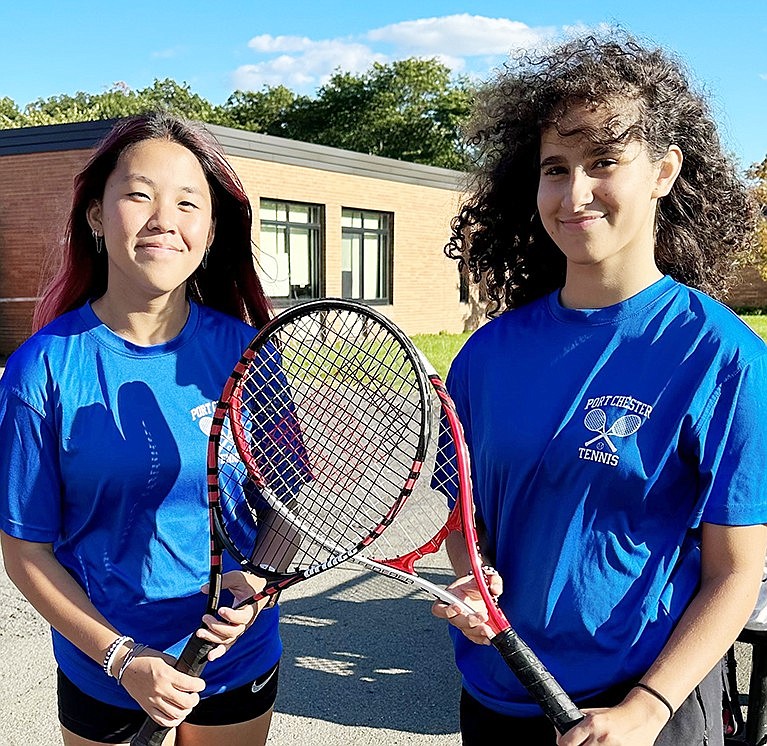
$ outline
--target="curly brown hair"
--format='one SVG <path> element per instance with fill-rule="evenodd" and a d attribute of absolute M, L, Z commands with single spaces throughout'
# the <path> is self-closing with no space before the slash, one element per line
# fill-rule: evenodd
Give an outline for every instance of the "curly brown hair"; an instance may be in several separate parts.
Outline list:
<path fill-rule="evenodd" d="M 756 219 L 755 205 L 732 157 L 725 153 L 705 97 L 694 90 L 681 62 L 666 50 L 645 47 L 629 34 L 615 29 L 604 38 L 591 35 L 565 42 L 543 54 L 524 53 L 508 62 L 494 80 L 479 91 L 474 114 L 468 128 L 468 140 L 476 159 L 467 197 L 451 223 L 452 235 L 444 250 L 489 295 L 488 317 L 528 302 L 564 285 L 566 260 L 543 227 L 536 210 L 540 140 L 543 130 L 554 127 L 564 134 L 559 127 L 568 111 L 579 105 L 602 108 L 613 115 L 612 124 L 628 109 L 637 114 L 633 122 L 619 133 L 608 123 L 599 131 L 578 131 L 596 142 L 642 142 L 652 160 L 660 159 L 672 144 L 678 145 L 684 156 L 681 172 L 669 195 L 659 201 L 656 219 L 655 263 L 664 274 L 716 297 L 723 297 L 740 255 L 747 249 Z"/>

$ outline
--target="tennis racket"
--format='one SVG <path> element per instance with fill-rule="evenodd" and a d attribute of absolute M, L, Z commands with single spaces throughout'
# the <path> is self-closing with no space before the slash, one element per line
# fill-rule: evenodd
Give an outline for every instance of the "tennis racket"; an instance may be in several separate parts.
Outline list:
<path fill-rule="evenodd" d="M 454 531 L 462 534 L 479 591 L 488 611 L 488 624 L 497 634 L 490 640 L 510 668 L 560 733 L 568 731 L 584 716 L 539 659 L 513 629 L 489 589 L 486 572 L 480 553 L 480 544 L 475 523 L 469 456 L 461 425 L 453 402 L 439 376 L 427 360 L 420 356 L 430 382 L 430 414 L 433 437 L 417 484 L 390 527 L 379 539 L 353 558 L 354 562 L 395 580 L 418 587 L 437 599 L 463 607 L 469 614 L 473 611 L 448 590 L 418 574 L 416 564 L 428 565 L 427 559 L 441 550 L 446 539 Z"/>
<path fill-rule="evenodd" d="M 430 436 L 428 386 L 418 356 L 403 333 L 389 321 L 361 304 L 321 299 L 286 310 L 266 324 L 248 346 L 225 385 L 212 420 L 207 457 L 211 565 L 207 611 L 214 615 L 219 607 L 224 549 L 246 570 L 267 580 L 264 589 L 246 602 L 254 603 L 356 556 L 383 533 L 410 494 L 420 472 Z M 214 645 L 192 635 L 175 664 L 177 670 L 199 676 Z M 148 718 L 130 744 L 137 746 L 159 746 L 169 730 Z"/>

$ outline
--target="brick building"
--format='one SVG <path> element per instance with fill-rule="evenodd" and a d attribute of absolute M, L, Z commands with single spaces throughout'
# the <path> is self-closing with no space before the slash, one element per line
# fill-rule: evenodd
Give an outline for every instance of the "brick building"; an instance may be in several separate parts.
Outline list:
<path fill-rule="evenodd" d="M 451 217 L 458 211 L 462 173 L 210 125 L 209 129 L 218 139 L 245 186 L 254 208 L 254 253 L 264 286 L 278 307 L 313 297 L 357 297 L 375 305 L 410 334 L 464 330 L 472 311 L 462 300 L 456 264 L 443 255 Z M 96 142 L 108 132 L 112 122 L 98 121 L 0 131 L 0 356 L 9 354 L 30 334 L 32 310 L 42 285 L 55 267 L 72 193 L 73 176 L 84 165 Z"/>
<path fill-rule="evenodd" d="M 461 290 L 455 263 L 444 256 L 442 249 L 449 235 L 449 223 L 459 206 L 463 173 L 210 125 L 244 184 L 253 205 L 255 257 L 264 286 L 278 307 L 313 297 L 357 297 L 376 305 L 409 333 L 459 332 L 475 326 L 482 312 Z M 32 309 L 41 287 L 53 271 L 71 198 L 73 175 L 83 166 L 96 142 L 108 132 L 112 122 L 98 121 L 0 131 L 0 357 L 10 354 L 31 332 Z M 727 301 L 734 307 L 767 307 L 767 285 L 754 269 L 746 269 Z"/>

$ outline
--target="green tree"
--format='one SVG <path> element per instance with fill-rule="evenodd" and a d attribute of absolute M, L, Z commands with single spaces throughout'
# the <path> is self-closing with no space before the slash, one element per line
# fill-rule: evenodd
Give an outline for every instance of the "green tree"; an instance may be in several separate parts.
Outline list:
<path fill-rule="evenodd" d="M 360 75 L 338 71 L 318 92 L 316 99 L 301 99 L 288 111 L 283 132 L 285 137 L 387 157 L 449 168 L 463 168 L 466 164 L 466 154 L 462 144 L 462 126 L 469 114 L 471 103 L 471 89 L 465 80 L 452 81 L 449 69 L 437 60 L 411 58 L 387 64 L 375 63 L 369 71 Z"/>
<path fill-rule="evenodd" d="M 152 86 L 138 91 L 136 95 L 141 110 L 164 108 L 180 116 L 205 122 L 217 123 L 222 116 L 212 104 L 197 94 L 192 92 L 188 84 L 179 84 L 170 79 L 161 80 L 155 80 Z"/>
<path fill-rule="evenodd" d="M 364 74 L 337 71 L 314 97 L 298 95 L 284 86 L 266 87 L 259 91 L 235 91 L 223 106 L 215 106 L 191 90 L 186 83 L 179 84 L 170 79 L 156 80 L 147 88 L 136 90 L 121 82 L 98 94 L 80 92 L 35 100 L 21 111 L 11 99 L 0 99 L 0 128 L 119 118 L 161 106 L 177 114 L 206 122 L 381 156 L 455 169 L 465 168 L 468 160 L 461 129 L 470 112 L 472 91 L 467 81 L 460 78 L 453 80 L 448 68 L 434 59 L 411 58 L 387 64 L 376 63 Z"/>
<path fill-rule="evenodd" d="M 306 100 L 282 85 L 273 87 L 265 86 L 259 91 L 235 91 L 227 100 L 222 109 L 222 124 L 233 127 L 276 136 L 284 136 L 287 120 L 292 110 Z"/>
<path fill-rule="evenodd" d="M 748 177 L 753 181 L 753 193 L 762 210 L 762 214 L 757 229 L 754 251 L 755 257 L 755 263 L 763 279 L 767 280 L 767 157 L 760 163 L 754 164 L 747 172 Z"/>
<path fill-rule="evenodd" d="M 23 115 L 14 101 L 8 97 L 2 97 L 0 100 L 0 129 L 14 128 L 24 126 Z"/>
<path fill-rule="evenodd" d="M 215 121 L 221 116 L 216 108 L 197 94 L 193 93 L 187 84 L 179 84 L 171 79 L 157 80 L 149 87 L 135 91 L 122 82 L 116 83 L 106 91 L 96 94 L 81 92 L 71 95 L 66 94 L 37 100 L 27 105 L 20 119 L 11 126 L 41 125 L 117 118 L 127 116 L 151 109 L 161 107 L 183 116 L 204 121 Z"/>

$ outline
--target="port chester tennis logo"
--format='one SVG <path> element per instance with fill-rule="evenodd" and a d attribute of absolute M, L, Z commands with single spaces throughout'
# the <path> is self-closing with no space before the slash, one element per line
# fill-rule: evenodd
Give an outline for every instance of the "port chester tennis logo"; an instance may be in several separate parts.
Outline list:
<path fill-rule="evenodd" d="M 580 459 L 604 464 L 613 467 L 617 466 L 620 461 L 619 452 L 628 438 L 634 435 L 651 415 L 653 407 L 630 396 L 620 395 L 608 395 L 587 399 L 583 424 L 587 431 L 587 439 L 578 450 Z"/>

